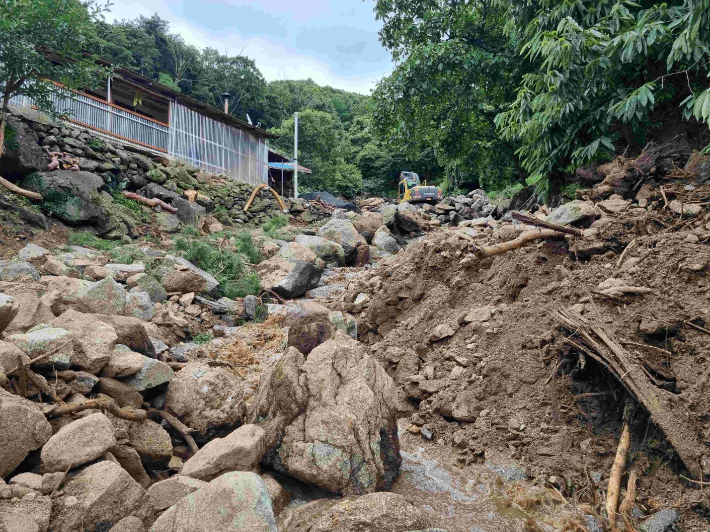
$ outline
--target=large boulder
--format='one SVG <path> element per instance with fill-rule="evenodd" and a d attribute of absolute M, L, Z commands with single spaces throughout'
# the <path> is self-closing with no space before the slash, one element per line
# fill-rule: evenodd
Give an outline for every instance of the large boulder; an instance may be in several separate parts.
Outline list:
<path fill-rule="evenodd" d="M 279 295 L 285 298 L 295 298 L 304 294 L 309 290 L 316 287 L 323 271 L 312 263 L 304 261 L 290 261 L 280 257 L 274 257 L 257 265 L 257 271 L 263 286 L 272 290 Z"/>
<path fill-rule="evenodd" d="M 23 364 L 29 363 L 30 359 L 31 358 L 16 346 L 10 343 L 4 341 L 0 341 L 0 373 L 7 375 L 9 372 L 14 371 L 18 364 L 18 357 L 22 358 Z"/>
<path fill-rule="evenodd" d="M 90 284 L 82 293 L 77 295 L 77 299 L 74 305 L 74 309 L 80 312 L 106 314 L 123 314 L 126 307 L 126 293 L 123 286 L 110 277 L 107 277 L 99 281 Z"/>
<path fill-rule="evenodd" d="M 148 490 L 148 494 L 156 511 L 163 511 L 169 508 L 186 496 L 208 485 L 206 482 L 182 475 L 176 475 L 165 480 L 160 481 L 152 485 Z"/>
<path fill-rule="evenodd" d="M 315 252 L 308 247 L 302 245 L 294 242 L 290 242 L 281 247 L 278 255 L 283 258 L 290 261 L 297 261 L 297 260 L 315 263 L 317 258 Z"/>
<path fill-rule="evenodd" d="M 310 301 L 299 301 L 285 306 L 283 310 L 287 317 L 285 321 L 289 325 L 287 340 L 287 345 L 296 348 L 306 356 L 317 346 L 334 337 L 339 330 L 357 340 L 357 322 L 351 315 L 337 311 L 332 311 L 321 304 Z"/>
<path fill-rule="evenodd" d="M 345 254 L 342 246 L 336 242 L 317 236 L 301 235 L 295 236 L 295 243 L 310 249 L 315 253 L 316 257 L 322 259 L 326 264 L 335 263 L 340 266 L 345 265 Z"/>
<path fill-rule="evenodd" d="M 138 372 L 127 377 L 123 377 L 118 379 L 130 386 L 137 392 L 143 392 L 167 383 L 171 381 L 174 375 L 174 371 L 167 363 L 157 360 L 145 357 L 142 369 Z"/>
<path fill-rule="evenodd" d="M 108 417 L 102 413 L 96 413 L 76 420 L 62 427 L 57 433 L 52 436 L 42 449 L 41 456 L 43 471 L 47 473 L 64 471 L 71 468 L 75 468 L 103 456 L 111 448 L 116 445 L 112 423 Z"/>
<path fill-rule="evenodd" d="M 320 499 L 288 510 L 281 515 L 279 521 L 279 531 L 286 532 L 376 532 L 382 531 L 397 532 L 422 531 L 431 527 L 431 519 L 424 509 L 415 505 L 402 495 L 384 492 L 379 492 L 356 497 L 349 497 L 342 499 Z"/>
<path fill-rule="evenodd" d="M 30 175 L 23 181 L 23 187 L 29 190 L 37 192 L 43 196 L 45 204 L 49 206 L 55 216 L 65 223 L 76 225 L 92 223 L 105 223 L 107 215 L 96 199 L 99 190 L 105 183 L 99 175 L 84 171 L 57 170 L 50 172 L 37 172 Z"/>
<path fill-rule="evenodd" d="M 146 329 L 145 322 L 137 318 L 133 317 L 113 315 L 97 314 L 93 316 L 103 322 L 113 327 L 118 337 L 117 344 L 121 344 L 126 346 L 135 351 L 152 358 L 155 357 L 155 350 Z"/>
<path fill-rule="evenodd" d="M 0 293 L 0 332 L 1 334 L 16 317 L 20 310 L 20 305 L 14 298 L 6 294 Z"/>
<path fill-rule="evenodd" d="M 33 327 L 42 323 L 47 323 L 54 319 L 54 315 L 45 300 L 37 296 L 34 292 L 26 291 L 16 291 L 14 296 L 9 299 L 14 299 L 14 310 L 18 311 L 5 330 L 6 335 L 26 332 Z M 3 295 L 0 295 L 0 331 L 2 331 L 2 312 L 3 314 L 2 301 Z"/>
<path fill-rule="evenodd" d="M 24 281 L 29 280 L 40 281 L 40 274 L 31 263 L 20 261 L 0 261 L 0 280 L 5 281 Z"/>
<path fill-rule="evenodd" d="M 49 527 L 52 507 L 52 501 L 51 497 L 39 495 L 31 492 L 26 495 L 22 499 L 16 498 L 9 500 L 0 500 L 0 530 L 7 532 L 47 532 Z"/>
<path fill-rule="evenodd" d="M 243 385 L 242 379 L 225 367 L 211 367 L 207 361 L 190 362 L 182 369 L 176 373 L 169 386 L 164 407 L 180 418 L 185 424 L 196 432 L 195 437 L 201 441 L 207 441 L 215 436 L 220 436 L 226 434 L 240 424 L 246 409 L 244 402 Z"/>
<path fill-rule="evenodd" d="M 200 276 L 204 281 L 204 287 L 200 291 L 192 290 L 191 291 L 207 294 L 214 294 L 219 287 L 219 283 L 216 278 L 207 272 L 199 268 L 184 258 L 171 255 L 166 255 L 163 259 L 164 264 L 169 265 L 179 265 L 183 270 L 188 270 Z"/>
<path fill-rule="evenodd" d="M 382 214 L 374 212 L 366 212 L 352 220 L 353 225 L 360 235 L 364 237 L 368 244 L 370 244 L 378 228 L 383 225 L 383 218 Z"/>
<path fill-rule="evenodd" d="M 325 239 L 338 243 L 343 247 L 346 265 L 354 262 L 357 257 L 357 247 L 362 245 L 366 246 L 368 242 L 358 232 L 354 226 L 349 220 L 337 219 L 332 219 L 318 230 L 317 235 Z"/>
<path fill-rule="evenodd" d="M 40 363 L 42 366 L 53 367 L 59 370 L 69 369 L 72 362 L 73 354 L 73 335 L 69 330 L 53 327 L 40 325 L 23 334 L 16 334 L 5 337 L 5 341 L 15 345 L 32 359 L 36 358 L 49 352 L 54 350 L 53 354 Z"/>
<path fill-rule="evenodd" d="M 79 530 L 104 530 L 128 516 L 138 517 L 145 525 L 149 524 L 153 513 L 153 509 L 145 490 L 119 465 L 111 461 L 102 461 L 82 469 L 76 476 L 69 479 L 63 489 L 63 495 L 55 500 L 52 515 L 51 531 L 56 532 L 75 532 Z"/>
<path fill-rule="evenodd" d="M 398 252 L 399 248 L 398 244 L 387 227 L 384 225 L 377 229 L 371 243 L 382 251 L 394 254 Z"/>
<path fill-rule="evenodd" d="M 398 402 L 396 385 L 363 345 L 339 332 L 335 338 L 315 348 L 306 359 L 302 353 L 292 348 L 262 375 L 257 395 L 247 417 L 250 422 L 262 426 L 267 434 L 267 451 L 263 461 L 278 471 L 317 485 L 327 490 L 344 494 L 359 494 L 389 489 L 399 472 L 400 462 L 396 417 Z"/>
<path fill-rule="evenodd" d="M 562 225 L 568 225 L 577 222 L 582 222 L 586 220 L 593 220 L 595 216 L 594 203 L 576 200 L 561 205 L 554 210 L 550 215 L 546 217 L 546 221 Z"/>
<path fill-rule="evenodd" d="M 41 411 L 38 404 L 7 392 L 0 388 L 0 448 L 0 478 L 7 476 L 24 460 L 28 453 L 41 447 L 52 437 L 52 427 Z"/>
<path fill-rule="evenodd" d="M 34 137 L 33 131 L 15 117 L 8 117 L 5 135 L 4 152 L 0 160 L 0 175 L 9 178 L 21 178 L 33 172 L 37 172 L 46 169 L 49 159 Z"/>
<path fill-rule="evenodd" d="M 159 424 L 149 419 L 146 419 L 140 422 L 132 423 L 128 431 L 129 435 L 129 445 L 138 452 L 144 465 L 149 469 L 153 469 L 157 470 L 166 469 L 173 452 L 173 447 L 171 438 L 167 431 Z"/>
<path fill-rule="evenodd" d="M 94 374 L 98 373 L 108 362 L 114 354 L 118 339 L 115 329 L 111 326 L 91 315 L 70 310 L 55 318 L 51 323 L 52 327 L 69 330 L 73 335 L 73 347 L 72 364 Z"/>
<path fill-rule="evenodd" d="M 250 472 L 229 472 L 212 481 L 206 486 L 186 496 L 162 514 L 153 525 L 151 532 L 240 532 L 244 531 L 257 532 L 278 532 L 268 491 L 264 482 L 257 474 Z"/>
<path fill-rule="evenodd" d="M 266 434 L 262 428 L 250 424 L 242 426 L 223 438 L 216 438 L 210 441 L 188 460 L 184 464 L 181 474 L 190 477 L 205 481 L 209 481 L 229 471 L 252 471 L 256 469 L 265 451 L 265 444 Z"/>

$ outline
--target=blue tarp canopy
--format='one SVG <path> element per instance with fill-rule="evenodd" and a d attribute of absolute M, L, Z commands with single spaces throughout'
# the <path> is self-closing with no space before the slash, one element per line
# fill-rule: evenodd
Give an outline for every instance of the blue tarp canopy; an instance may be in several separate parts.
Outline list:
<path fill-rule="evenodd" d="M 279 170 L 290 171 L 294 171 L 294 162 L 269 162 L 268 164 L 269 168 Z M 298 164 L 298 173 L 304 173 L 311 174 L 312 170 L 309 169 Z"/>

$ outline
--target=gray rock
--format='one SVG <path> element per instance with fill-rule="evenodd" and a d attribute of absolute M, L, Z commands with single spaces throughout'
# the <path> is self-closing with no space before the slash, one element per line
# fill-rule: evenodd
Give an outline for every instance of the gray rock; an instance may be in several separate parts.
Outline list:
<path fill-rule="evenodd" d="M 583 517 L 585 525 L 589 532 L 604 532 L 604 527 L 600 520 L 595 517 L 591 515 L 584 515 Z"/>
<path fill-rule="evenodd" d="M 35 133 L 24 125 L 22 122 L 14 117 L 10 116 L 7 122 L 7 127 L 15 133 L 13 143 L 6 142 L 3 155 L 0 159 L 0 175 L 7 177 L 18 177 L 45 169 L 49 161 L 47 156 L 39 145 L 34 137 Z"/>
<path fill-rule="evenodd" d="M 643 532 L 670 532 L 675 529 L 673 525 L 680 519 L 680 512 L 676 509 L 662 509 L 652 516 L 644 523 L 640 527 Z"/>
<path fill-rule="evenodd" d="M 337 219 L 332 219 L 323 226 L 317 231 L 317 236 L 338 243 L 343 247 L 344 252 L 345 264 L 351 264 L 357 257 L 357 247 L 362 245 L 367 246 L 365 238 L 360 235 L 357 230 L 351 222 L 347 220 Z"/>
<path fill-rule="evenodd" d="M 153 484 L 148 490 L 148 494 L 156 511 L 164 511 L 177 503 L 186 496 L 208 485 L 209 483 L 182 475 L 176 475 L 165 480 Z"/>
<path fill-rule="evenodd" d="M 181 345 L 172 347 L 169 350 L 169 355 L 174 359 L 179 362 L 188 362 L 192 359 L 188 356 L 190 352 L 201 347 L 199 344 L 192 342 L 188 342 Z"/>
<path fill-rule="evenodd" d="M 169 348 L 165 343 L 160 340 L 156 338 L 155 338 L 150 337 L 150 342 L 152 343 L 156 356 L 157 356 L 169 350 Z"/>
<path fill-rule="evenodd" d="M 49 251 L 37 245 L 30 243 L 23 248 L 18 254 L 19 258 L 24 261 L 33 259 L 41 257 L 49 253 Z"/>
<path fill-rule="evenodd" d="M 515 462 L 504 456 L 487 450 L 485 454 L 485 466 L 506 480 L 510 482 L 517 480 L 525 480 L 528 478 L 524 468 Z"/>
<path fill-rule="evenodd" d="M 194 302 L 202 306 L 206 307 L 215 314 L 226 314 L 235 310 L 236 306 L 235 301 L 224 297 L 215 302 L 200 296 L 195 296 Z"/>
<path fill-rule="evenodd" d="M 386 252 L 394 254 L 399 251 L 399 246 L 387 227 L 383 225 L 375 233 L 372 242 L 373 245 Z"/>
<path fill-rule="evenodd" d="M 313 264 L 305 261 L 288 261 L 280 257 L 274 257 L 257 265 L 257 271 L 264 286 L 272 290 L 282 297 L 289 298 L 295 298 L 304 294 L 309 290 L 317 286 L 323 271 Z"/>
<path fill-rule="evenodd" d="M 342 246 L 336 242 L 317 236 L 297 235 L 294 242 L 310 249 L 315 252 L 317 258 L 322 259 L 326 264 L 331 263 L 335 263 L 342 266 L 345 262 L 345 253 Z"/>
<path fill-rule="evenodd" d="M 113 263 L 105 264 L 105 268 L 109 269 L 115 273 L 115 278 L 119 280 L 126 280 L 127 278 L 140 273 L 145 273 L 145 265 L 141 263 L 125 264 Z"/>
<path fill-rule="evenodd" d="M 253 295 L 247 295 L 244 300 L 245 312 L 247 317 L 252 320 L 256 317 L 258 301 L 257 297 Z"/>
<path fill-rule="evenodd" d="M 212 481 L 205 487 L 186 496 L 162 514 L 153 525 L 151 532 L 212 532 L 216 531 L 233 532 L 249 531 L 254 532 L 278 532 L 270 498 L 266 484 L 256 473 L 236 471 L 224 474 Z"/>
<path fill-rule="evenodd" d="M 566 225 L 586 219 L 593 219 L 595 215 L 594 206 L 589 202 L 584 202 L 577 200 L 561 205 L 554 210 L 550 215 L 546 217 L 546 221 L 563 225 Z"/>
<path fill-rule="evenodd" d="M 80 312 L 105 314 L 110 315 L 123 315 L 126 307 L 126 292 L 123 286 L 110 277 L 107 277 L 99 281 L 91 283 L 78 294 L 74 306 L 75 309 Z"/>
<path fill-rule="evenodd" d="M 65 223 L 74 224 L 81 224 L 104 221 L 107 217 L 101 206 L 92 198 L 104 184 L 103 179 L 95 174 L 84 171 L 57 170 L 50 172 L 39 172 L 32 174 L 25 179 L 23 183 L 24 188 L 40 193 L 51 204 L 53 214 Z"/>
<path fill-rule="evenodd" d="M 381 208 L 381 213 L 383 217 L 383 224 L 389 227 L 393 227 L 395 223 L 395 216 L 397 212 L 397 205 L 386 205 Z"/>
<path fill-rule="evenodd" d="M 144 361 L 143 368 L 136 374 L 120 379 L 137 391 L 142 392 L 169 382 L 173 379 L 174 372 L 167 363 L 146 357 Z"/>
<path fill-rule="evenodd" d="M 308 298 L 313 299 L 324 298 L 330 295 L 335 294 L 341 292 L 345 290 L 345 286 L 341 285 L 325 285 L 312 289 L 306 294 Z"/>
<path fill-rule="evenodd" d="M 174 233 L 180 230 L 180 219 L 176 216 L 172 214 L 165 212 L 161 212 L 156 214 L 156 222 L 161 230 L 170 233 Z"/>
<path fill-rule="evenodd" d="M 129 163 L 134 163 L 139 168 L 147 172 L 153 169 L 154 167 L 153 163 L 146 157 L 131 152 L 128 156 Z"/>
<path fill-rule="evenodd" d="M 198 226 L 200 221 L 206 216 L 206 209 L 195 202 L 191 202 L 185 199 L 178 197 L 171 202 L 172 206 L 178 209 L 176 215 L 179 220 L 183 223 Z"/>
<path fill-rule="evenodd" d="M 150 295 L 146 292 L 126 293 L 126 305 L 124 313 L 128 316 L 132 316 L 149 322 L 155 315 L 155 308 L 154 304 L 151 300 Z"/>
<path fill-rule="evenodd" d="M 154 303 L 160 303 L 167 300 L 167 293 L 163 286 L 152 275 L 148 275 L 141 276 L 137 281 L 136 288 L 148 294 L 150 299 Z"/>
<path fill-rule="evenodd" d="M 0 262 L 0 280 L 7 281 L 17 281 L 25 279 L 31 279 L 36 281 L 40 281 L 40 274 L 29 262 Z"/>

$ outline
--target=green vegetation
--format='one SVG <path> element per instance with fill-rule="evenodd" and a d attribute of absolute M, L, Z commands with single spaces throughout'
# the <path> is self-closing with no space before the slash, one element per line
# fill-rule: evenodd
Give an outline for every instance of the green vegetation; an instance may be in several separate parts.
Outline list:
<path fill-rule="evenodd" d="M 91 248 L 102 251 L 110 251 L 126 244 L 122 241 L 118 240 L 104 240 L 87 231 L 78 231 L 76 232 L 70 232 L 69 235 L 68 240 L 70 244 Z"/>
<path fill-rule="evenodd" d="M 219 247 L 208 241 L 200 240 L 187 240 L 179 237 L 175 242 L 175 251 L 195 265 L 213 275 L 220 283 L 221 289 L 225 296 L 230 298 L 241 297 L 251 294 L 257 295 L 261 289 L 258 277 L 255 272 L 251 271 L 245 262 L 250 260 L 247 256 L 226 250 L 220 250 Z"/>
<path fill-rule="evenodd" d="M 189 224 L 182 226 L 181 232 L 182 236 L 189 237 L 196 237 L 200 236 L 200 234 L 199 230 L 194 226 Z"/>
<path fill-rule="evenodd" d="M 235 245 L 237 252 L 246 256 L 251 264 L 256 264 L 260 263 L 262 259 L 261 252 L 258 247 L 254 244 L 253 239 L 251 234 L 245 231 L 240 231 L 237 236 Z"/>
<path fill-rule="evenodd" d="M 126 198 L 122 194 L 120 190 L 115 190 L 112 194 L 113 202 L 124 207 L 128 209 L 139 218 L 142 222 L 149 222 L 151 218 L 150 214 L 137 202 L 134 200 Z"/>
<path fill-rule="evenodd" d="M 270 238 L 277 239 L 279 238 L 277 231 L 281 228 L 287 226 L 289 222 L 289 217 L 282 215 L 276 215 L 263 224 L 261 225 L 262 229 Z"/>
<path fill-rule="evenodd" d="M 103 143 L 100 139 L 96 138 L 90 138 L 86 143 L 91 149 L 95 150 L 99 150 L 103 147 Z"/>
<path fill-rule="evenodd" d="M 109 71 L 96 63 L 96 56 L 89 53 L 86 43 L 96 35 L 97 24 L 105 8 L 91 3 L 85 5 L 79 0 L 5 0 L 0 3 L 0 81 L 0 131 L 5 131 L 7 115 L 6 103 L 10 97 L 22 95 L 29 97 L 40 110 L 54 113 L 55 109 L 50 98 L 54 86 L 50 80 L 61 82 L 67 88 L 91 86 L 99 79 L 105 79 Z M 56 62 L 44 54 L 42 50 L 50 50 L 65 60 Z M 4 147 L 0 142 L 0 157 Z"/>
<path fill-rule="evenodd" d="M 195 335 L 193 338 L 193 342 L 200 345 L 209 343 L 210 341 L 214 339 L 214 336 L 210 333 L 202 333 Z"/>
<path fill-rule="evenodd" d="M 17 141 L 17 133 L 15 129 L 9 126 L 5 126 L 4 131 L 5 135 L 4 140 L 5 144 L 5 148 L 8 150 L 14 151 L 19 149 L 19 144 Z"/>

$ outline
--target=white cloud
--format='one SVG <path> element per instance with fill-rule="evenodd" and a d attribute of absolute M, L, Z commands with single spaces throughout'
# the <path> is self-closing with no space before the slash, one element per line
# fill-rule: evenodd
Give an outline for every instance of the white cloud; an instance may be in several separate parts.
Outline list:
<path fill-rule="evenodd" d="M 336 88 L 367 94 L 372 90 L 380 79 L 391 71 L 391 67 L 383 69 L 381 63 L 372 65 L 371 70 L 346 76 L 338 75 L 326 61 L 313 57 L 294 48 L 289 44 L 292 40 L 285 34 L 283 40 L 263 37 L 244 37 L 235 33 L 225 35 L 221 32 L 214 32 L 207 28 L 199 26 L 179 16 L 180 7 L 171 0 L 145 0 L 139 3 L 123 0 L 119 0 L 114 3 L 106 17 L 107 21 L 126 19 L 133 19 L 141 15 L 149 17 L 156 13 L 162 18 L 170 22 L 172 31 L 181 35 L 186 42 L 200 48 L 209 47 L 234 55 L 241 53 L 254 60 L 267 81 L 310 78 L 320 85 L 329 85 Z"/>

